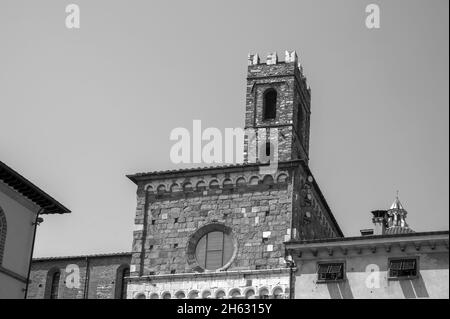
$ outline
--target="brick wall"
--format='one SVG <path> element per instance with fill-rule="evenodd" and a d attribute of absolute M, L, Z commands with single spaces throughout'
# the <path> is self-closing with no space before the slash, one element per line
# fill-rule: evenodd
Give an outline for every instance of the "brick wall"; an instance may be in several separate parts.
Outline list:
<path fill-rule="evenodd" d="M 115 297 L 116 278 L 119 267 L 130 264 L 131 257 L 130 253 L 119 254 L 92 256 L 35 259 L 32 263 L 30 278 L 31 282 L 29 286 L 28 299 L 40 299 L 44 298 L 49 288 L 48 273 L 57 269 L 60 271 L 61 277 L 59 284 L 58 295 L 58 299 L 84 299 L 87 287 L 87 299 L 111 299 Z M 77 265 L 79 270 L 80 284 L 78 288 L 72 287 L 68 283 L 74 274 L 74 267 L 69 265 Z M 88 262 L 89 270 L 88 274 L 89 280 L 86 287 L 86 266 Z"/>

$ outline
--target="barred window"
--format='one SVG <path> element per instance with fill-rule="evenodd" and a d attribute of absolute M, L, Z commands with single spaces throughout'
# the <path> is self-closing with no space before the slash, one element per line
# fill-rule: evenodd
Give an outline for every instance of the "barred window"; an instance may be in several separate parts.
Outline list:
<path fill-rule="evenodd" d="M 392 278 L 402 278 L 415 277 L 417 274 L 417 263 L 416 259 L 398 259 L 394 260 L 390 260 L 389 267 L 389 277 Z"/>
<path fill-rule="evenodd" d="M 342 263 L 327 263 L 325 264 L 319 264 L 318 269 L 318 281 L 333 281 L 340 280 L 344 279 L 344 264 Z"/>

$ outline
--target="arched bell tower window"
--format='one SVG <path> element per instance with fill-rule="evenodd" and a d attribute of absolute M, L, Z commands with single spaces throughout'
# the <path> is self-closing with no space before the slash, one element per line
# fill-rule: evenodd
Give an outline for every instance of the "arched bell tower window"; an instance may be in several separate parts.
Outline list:
<path fill-rule="evenodd" d="M 264 92 L 263 112 L 263 119 L 266 120 L 271 120 L 276 118 L 276 114 L 277 96 L 277 91 L 274 89 L 269 89 Z"/>

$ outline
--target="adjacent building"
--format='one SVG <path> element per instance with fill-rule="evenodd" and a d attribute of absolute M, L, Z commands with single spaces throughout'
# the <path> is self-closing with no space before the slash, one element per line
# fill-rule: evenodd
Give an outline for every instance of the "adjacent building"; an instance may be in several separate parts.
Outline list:
<path fill-rule="evenodd" d="M 68 209 L 4 163 L 0 161 L 0 299 L 11 298 L 23 298 L 26 296 L 27 286 L 36 230 L 37 225 L 42 221 L 41 215 L 50 214 L 62 214 L 71 213 Z"/>
<path fill-rule="evenodd" d="M 361 298 L 367 299 L 374 298 L 389 299 L 412 298 L 449 298 L 449 231 L 423 232 L 414 232 L 406 223 L 406 211 L 397 197 L 389 210 L 380 210 L 372 212 L 373 216 L 374 229 L 362 231 L 362 236 L 330 239 L 304 240 L 293 240 L 286 243 L 287 252 L 293 259 L 292 267 L 295 269 L 294 280 L 295 298 L 329 298 L 338 299 Z"/>
<path fill-rule="evenodd" d="M 126 299 L 127 286 L 126 279 L 129 275 L 131 257 L 131 253 L 127 252 L 122 253 L 102 254 L 90 255 L 57 257 L 43 258 L 37 258 L 33 260 L 31 271 L 31 282 L 29 286 L 28 298 L 33 299 Z"/>

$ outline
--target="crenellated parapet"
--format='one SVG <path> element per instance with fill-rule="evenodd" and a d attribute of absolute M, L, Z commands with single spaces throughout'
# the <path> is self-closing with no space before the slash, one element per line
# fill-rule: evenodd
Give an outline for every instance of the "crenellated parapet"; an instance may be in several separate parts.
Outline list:
<path fill-rule="evenodd" d="M 277 75 L 284 76 L 289 74 L 293 72 L 296 73 L 299 79 L 305 87 L 305 92 L 310 97 L 311 89 L 307 84 L 307 80 L 302 65 L 299 61 L 296 51 L 287 51 L 286 49 L 284 56 L 284 61 L 279 61 L 277 52 L 273 52 L 268 54 L 265 61 L 261 61 L 259 54 L 248 54 L 248 58 L 249 76 L 253 76 L 257 77 L 260 72 L 262 66 L 273 66 L 271 70 L 266 68 L 267 75 L 263 72 L 265 76 L 269 75 Z"/>

